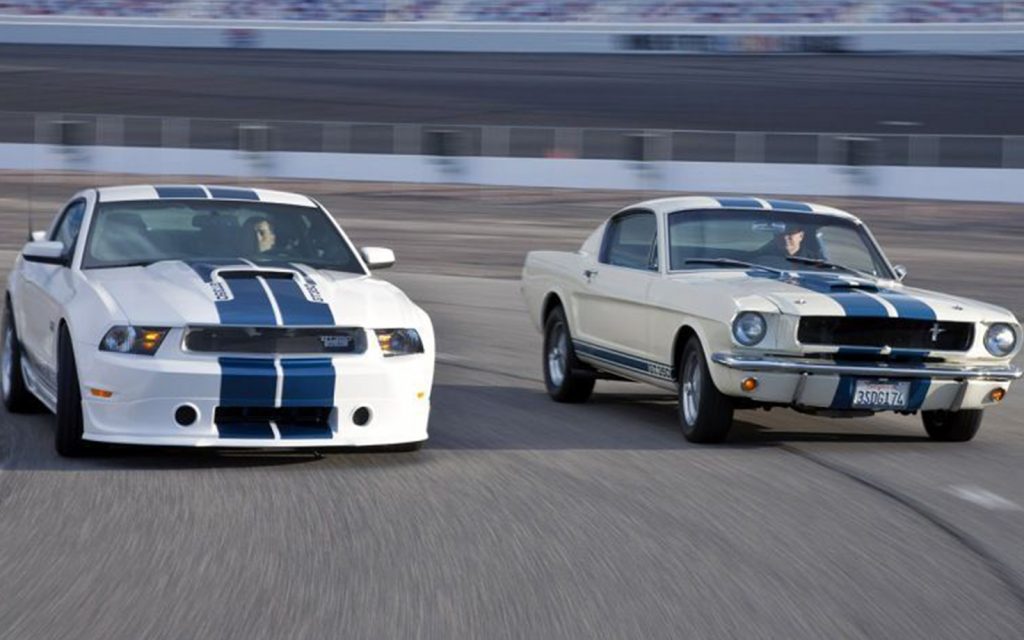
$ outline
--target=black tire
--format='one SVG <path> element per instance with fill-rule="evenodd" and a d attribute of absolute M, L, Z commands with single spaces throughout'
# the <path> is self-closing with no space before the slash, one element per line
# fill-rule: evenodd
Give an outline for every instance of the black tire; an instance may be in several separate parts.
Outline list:
<path fill-rule="evenodd" d="M 678 386 L 678 414 L 684 437 L 690 442 L 699 443 L 718 443 L 725 440 L 731 428 L 733 420 L 734 402 L 717 389 L 710 375 L 703 349 L 697 337 L 691 337 L 687 343 L 678 364 L 679 381 Z"/>
<path fill-rule="evenodd" d="M 556 402 L 571 403 L 581 403 L 587 401 L 592 394 L 596 380 L 586 364 L 579 361 L 576 356 L 568 323 L 563 309 L 559 306 L 552 310 L 546 318 L 544 333 L 543 368 L 545 385 L 548 393 Z"/>
<path fill-rule="evenodd" d="M 922 421 L 926 431 L 932 440 L 946 442 L 966 442 L 972 440 L 980 428 L 983 416 L 983 410 L 979 409 L 971 410 L 949 411 L 922 411 Z"/>
<path fill-rule="evenodd" d="M 58 350 L 58 381 L 55 446 L 59 455 L 66 457 L 78 457 L 88 453 L 88 447 L 83 438 L 83 413 L 81 391 L 71 339 L 66 327 L 62 327 L 59 337 Z"/>
<path fill-rule="evenodd" d="M 4 406 L 12 413 L 26 413 L 38 410 L 41 405 L 27 387 L 25 383 L 22 366 L 22 353 L 9 297 L 6 301 L 3 316 L 2 343 L 2 382 L 1 387 Z"/>
<path fill-rule="evenodd" d="M 380 452 L 395 453 L 409 453 L 421 450 L 426 441 L 416 441 L 418 442 L 403 443 L 384 446 L 378 449 Z"/>

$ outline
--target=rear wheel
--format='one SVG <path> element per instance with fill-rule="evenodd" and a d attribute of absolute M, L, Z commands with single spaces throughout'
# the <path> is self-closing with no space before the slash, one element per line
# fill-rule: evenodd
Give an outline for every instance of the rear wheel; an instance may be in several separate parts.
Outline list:
<path fill-rule="evenodd" d="M 983 410 L 979 409 L 950 411 L 922 411 L 922 420 L 927 433 L 932 440 L 948 442 L 966 442 L 974 438 L 980 428 L 983 416 Z"/>
<path fill-rule="evenodd" d="M 8 298 L 3 313 L 2 344 L 2 369 L 0 369 L 0 385 L 4 404 L 8 411 L 15 413 L 25 413 L 39 408 L 39 403 L 26 386 L 22 368 L 22 353 L 10 301 Z"/>
<path fill-rule="evenodd" d="M 685 347 L 678 366 L 679 376 L 678 392 L 679 396 L 679 417 L 684 437 L 693 443 L 716 443 L 724 441 L 732 426 L 734 406 L 731 398 L 719 392 L 710 376 L 703 350 L 697 337 L 691 337 Z"/>
<path fill-rule="evenodd" d="M 564 311 L 561 307 L 556 307 L 548 316 L 545 323 L 544 342 L 544 376 L 546 389 L 551 397 L 557 402 L 574 403 L 584 403 L 592 394 L 595 384 L 595 377 L 586 371 L 586 365 L 579 361 L 576 357 L 568 324 Z"/>
<path fill-rule="evenodd" d="M 58 355 L 57 423 L 55 439 L 56 450 L 61 456 L 70 457 L 82 456 L 89 450 L 83 439 L 83 417 L 81 391 L 71 340 L 67 329 L 62 327 L 59 338 Z"/>

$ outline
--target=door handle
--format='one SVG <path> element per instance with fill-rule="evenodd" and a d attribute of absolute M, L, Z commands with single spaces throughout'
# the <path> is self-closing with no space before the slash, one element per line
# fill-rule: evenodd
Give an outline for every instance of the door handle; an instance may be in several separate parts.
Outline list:
<path fill-rule="evenodd" d="M 592 278 L 598 274 L 598 270 L 586 269 L 583 273 L 588 283 L 592 280 Z"/>

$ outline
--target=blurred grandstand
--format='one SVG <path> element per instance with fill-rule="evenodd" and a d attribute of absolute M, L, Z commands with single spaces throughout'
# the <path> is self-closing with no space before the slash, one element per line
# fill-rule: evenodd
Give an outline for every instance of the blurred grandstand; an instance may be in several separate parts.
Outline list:
<path fill-rule="evenodd" d="M 1024 20 L 1024 2 L 997 0 L 0 0 L 0 14 L 182 19 L 188 18 L 239 20 L 293 20 L 347 22 L 554 22 L 695 24 L 862 23 L 992 23 Z"/>

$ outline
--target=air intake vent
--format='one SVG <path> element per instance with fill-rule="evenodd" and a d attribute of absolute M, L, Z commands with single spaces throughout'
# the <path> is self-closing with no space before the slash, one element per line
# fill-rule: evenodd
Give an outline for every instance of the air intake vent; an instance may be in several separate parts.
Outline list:
<path fill-rule="evenodd" d="M 325 327 L 320 328 L 248 327 L 190 327 L 185 331 L 184 346 L 187 351 L 211 353 L 274 354 L 357 354 L 364 353 L 367 347 L 366 332 L 360 328 Z"/>

